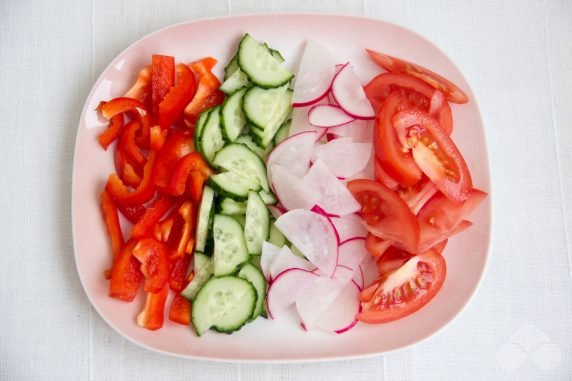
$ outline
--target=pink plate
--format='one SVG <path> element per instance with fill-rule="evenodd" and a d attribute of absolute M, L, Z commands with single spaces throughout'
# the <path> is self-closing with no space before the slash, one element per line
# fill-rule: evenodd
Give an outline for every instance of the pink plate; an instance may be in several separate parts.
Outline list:
<path fill-rule="evenodd" d="M 476 187 L 490 193 L 488 160 L 483 125 L 475 99 L 467 82 L 451 60 L 440 50 L 422 37 L 404 28 L 379 20 L 356 17 L 312 14 L 284 14 L 279 15 L 251 15 L 201 20 L 172 26 L 148 35 L 131 45 L 114 59 L 97 80 L 86 102 L 79 124 L 74 161 L 72 197 L 73 236 L 77 268 L 86 293 L 94 307 L 106 322 L 122 335 L 141 346 L 164 353 L 191 358 L 246 362 L 267 361 L 280 362 L 328 360 L 361 357 L 389 352 L 415 344 L 431 336 L 457 316 L 475 292 L 483 275 L 487 259 L 491 225 L 490 196 L 471 219 L 474 223 L 473 227 L 451 240 L 444 254 L 448 265 L 448 273 L 443 289 L 431 303 L 418 312 L 404 319 L 384 325 L 359 324 L 349 332 L 339 335 L 303 331 L 293 317 L 274 321 L 261 318 L 231 336 L 209 332 L 199 339 L 190 328 L 173 323 L 166 318 L 164 328 L 154 332 L 137 327 L 135 319 L 144 302 L 141 296 L 132 303 L 124 303 L 107 296 L 108 284 L 102 272 L 110 266 L 109 245 L 100 212 L 98 199 L 109 173 L 113 171 L 113 155 L 101 149 L 96 139 L 106 125 L 94 110 L 99 101 L 119 96 L 131 85 L 139 69 L 148 64 L 152 53 L 174 55 L 178 62 L 190 62 L 205 56 L 218 57 L 217 76 L 232 56 L 240 37 L 246 32 L 280 50 L 290 67 L 299 59 L 304 41 L 314 39 L 330 49 L 338 62 L 352 62 L 360 79 L 364 82 L 380 71 L 364 52 L 364 48 L 379 50 L 423 65 L 447 77 L 466 91 L 471 100 L 465 106 L 452 105 L 455 125 L 454 137 L 470 167 Z"/>

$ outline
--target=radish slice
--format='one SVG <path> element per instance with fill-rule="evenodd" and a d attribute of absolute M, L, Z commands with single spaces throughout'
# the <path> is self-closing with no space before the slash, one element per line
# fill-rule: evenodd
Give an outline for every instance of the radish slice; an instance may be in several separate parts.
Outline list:
<path fill-rule="evenodd" d="M 350 181 L 354 179 L 375 179 L 375 166 L 376 160 L 375 155 L 371 155 L 364 169 L 355 174 L 346 180 Z"/>
<path fill-rule="evenodd" d="M 260 266 L 264 276 L 269 282 L 272 280 L 270 271 L 273 263 L 277 258 L 280 251 L 280 248 L 270 243 L 265 241 L 262 246 L 262 252 L 260 260 Z"/>
<path fill-rule="evenodd" d="M 339 139 L 323 144 L 316 145 L 312 157 L 311 161 L 314 162 L 321 159 L 336 177 L 349 178 L 366 168 L 372 154 L 372 143 L 355 143 L 345 138 Z"/>
<path fill-rule="evenodd" d="M 344 285 L 351 281 L 354 278 L 355 274 L 354 270 L 344 265 L 339 265 L 339 263 L 332 278 L 338 281 L 339 283 Z"/>
<path fill-rule="evenodd" d="M 360 289 L 363 290 L 365 286 L 363 268 L 362 270 L 362 266 L 360 264 L 354 274 L 355 274 L 353 280 Z"/>
<path fill-rule="evenodd" d="M 310 165 L 310 161 L 316 139 L 316 132 L 303 132 L 289 137 L 274 148 L 268 158 L 266 163 L 267 169 L 268 181 L 272 183 L 271 167 L 277 164 L 287 168 L 295 176 L 302 178 L 308 170 Z"/>
<path fill-rule="evenodd" d="M 341 126 L 329 128 L 327 132 L 332 134 L 338 137 L 348 137 L 352 138 L 356 142 L 372 142 L 373 136 L 373 121 L 361 120 L 357 119 L 350 123 Z"/>
<path fill-rule="evenodd" d="M 364 285 L 367 287 L 375 280 L 379 277 L 379 273 L 377 269 L 377 265 L 375 259 L 371 255 L 367 255 L 362 262 L 361 267 L 363 271 Z"/>
<path fill-rule="evenodd" d="M 336 235 L 333 225 L 329 222 L 327 218 L 316 213 L 301 209 L 297 209 L 289 212 L 283 215 L 276 220 L 275 225 L 290 242 L 297 247 L 304 256 L 317 267 L 324 274 L 328 276 L 333 275 L 337 263 L 338 249 Z"/>
<path fill-rule="evenodd" d="M 285 246 L 280 249 L 270 267 L 270 279 L 274 279 L 277 275 L 286 270 L 290 268 L 298 268 L 311 271 L 311 270 L 315 269 L 315 266 L 307 260 L 296 255 L 286 246 Z"/>
<path fill-rule="evenodd" d="M 330 52 L 323 46 L 315 41 L 309 40 L 306 44 L 304 51 L 297 73 L 294 85 L 294 90 L 292 102 L 294 107 L 306 106 L 317 102 L 328 94 L 335 71 L 333 58 Z"/>
<path fill-rule="evenodd" d="M 287 210 L 284 209 L 280 207 L 273 205 L 268 205 L 267 207 L 269 210 L 272 216 L 276 219 L 286 212 Z"/>
<path fill-rule="evenodd" d="M 320 276 L 317 280 L 296 299 L 296 308 L 301 319 L 307 330 L 313 329 L 317 320 L 322 317 L 325 311 L 329 308 L 331 304 L 335 302 L 347 283 L 351 283 L 351 276 L 346 282 L 342 283 L 335 279 L 324 276 Z"/>
<path fill-rule="evenodd" d="M 323 105 L 318 105 L 314 106 L 309 110 L 308 115 L 308 120 L 310 124 L 316 127 L 327 128 L 341 126 L 350 123 L 356 119 L 350 116 L 342 110 L 339 106 L 325 104 Z"/>
<path fill-rule="evenodd" d="M 312 191 L 320 195 L 316 203 L 321 207 L 329 214 L 342 216 L 356 212 L 362 209 L 360 205 L 346 187 L 328 168 L 322 160 L 317 160 L 310 169 L 304 178 L 303 181 L 306 186 L 308 191 Z"/>
<path fill-rule="evenodd" d="M 343 243 L 349 239 L 356 238 L 365 238 L 367 235 L 367 230 L 362 222 L 362 219 L 356 214 L 349 214 L 340 218 L 333 218 L 331 219 L 338 233 L 340 238 L 340 242 Z"/>
<path fill-rule="evenodd" d="M 309 209 L 319 201 L 320 195 L 316 190 L 308 189 L 308 186 L 300 179 L 285 168 L 280 165 L 273 165 L 271 169 L 273 185 L 276 195 L 280 202 L 287 210 L 300 209 Z"/>
<path fill-rule="evenodd" d="M 289 308 L 298 298 L 306 290 L 318 279 L 318 275 L 306 270 L 302 269 L 291 268 L 284 271 L 276 276 L 274 282 L 270 285 L 267 296 L 267 306 L 270 317 L 274 319 Z"/>
<path fill-rule="evenodd" d="M 358 286 L 353 282 L 349 282 L 342 290 L 333 304 L 332 302 L 316 322 L 315 325 L 319 328 L 329 332 L 334 332 L 340 334 L 349 330 L 357 323 L 356 317 L 359 312 L 360 306 L 359 296 L 360 290 Z"/>
<path fill-rule="evenodd" d="M 309 123 L 308 114 L 310 107 L 305 107 L 303 108 L 293 108 L 292 113 L 290 128 L 290 136 L 293 136 L 302 132 L 314 132 L 317 134 L 315 140 L 315 141 L 319 141 L 324 135 L 328 130 L 323 128 L 313 126 Z M 325 104 L 325 100 L 318 102 L 318 104 Z"/>
<path fill-rule="evenodd" d="M 338 266 L 344 266 L 350 269 L 352 272 L 356 270 L 362 262 L 365 257 L 369 255 L 365 247 L 365 239 L 361 238 L 355 238 L 348 240 L 339 246 Z"/>
<path fill-rule="evenodd" d="M 325 217 L 328 221 L 332 227 L 336 237 L 336 241 L 338 246 L 340 245 L 340 237 L 337 231 L 335 226 L 332 221 L 332 218 L 342 218 L 338 216 L 331 217 L 333 216 L 327 214 L 322 208 L 317 205 L 314 205 L 311 210 L 313 212 L 321 215 Z"/>
<path fill-rule="evenodd" d="M 335 76 L 332 82 L 332 94 L 338 105 L 348 114 L 358 119 L 372 119 L 375 117 L 375 113 L 369 101 L 366 96 L 361 82 L 355 73 L 352 66 L 348 63 L 346 63 Z"/>

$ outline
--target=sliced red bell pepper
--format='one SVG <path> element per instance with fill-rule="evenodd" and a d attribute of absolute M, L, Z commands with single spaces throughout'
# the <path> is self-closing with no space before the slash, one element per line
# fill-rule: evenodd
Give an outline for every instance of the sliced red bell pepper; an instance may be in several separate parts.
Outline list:
<path fill-rule="evenodd" d="M 137 144 L 142 148 L 146 149 L 150 147 L 150 130 L 152 122 L 151 121 L 151 116 L 147 113 L 143 115 L 139 114 L 139 120 L 141 124 L 141 128 L 139 133 L 136 139 Z"/>
<path fill-rule="evenodd" d="M 142 172 L 142 167 L 138 167 L 137 170 L 135 168 L 130 162 L 121 145 L 117 144 L 115 148 L 115 154 L 114 156 L 116 172 L 124 184 L 135 188 L 139 186 L 141 179 L 139 173 Z"/>
<path fill-rule="evenodd" d="M 133 250 L 133 254 L 141 264 L 141 271 L 145 277 L 144 290 L 148 292 L 159 292 L 168 280 L 170 268 L 168 253 L 167 249 L 164 244 L 152 238 L 145 238 L 140 240 Z"/>
<path fill-rule="evenodd" d="M 156 187 L 161 191 L 165 193 L 169 185 L 174 168 L 179 159 L 194 151 L 193 137 L 189 134 L 182 132 L 174 132 L 165 143 L 157 155 L 157 159 L 153 171 L 153 180 Z"/>
<path fill-rule="evenodd" d="M 189 325 L 191 317 L 191 304 L 187 299 L 180 295 L 176 294 L 172 302 L 171 307 L 169 314 L 169 319 L 174 322 L 184 325 Z"/>
<path fill-rule="evenodd" d="M 135 164 L 141 167 L 145 164 L 146 158 L 141 152 L 135 141 L 136 136 L 136 132 L 141 129 L 141 125 L 139 121 L 135 119 L 129 122 L 124 128 L 119 141 L 119 145 L 128 158 Z"/>
<path fill-rule="evenodd" d="M 158 125 L 156 125 L 150 128 L 150 146 L 152 150 L 156 152 L 160 151 L 166 140 L 167 135 L 169 130 L 163 129 Z"/>
<path fill-rule="evenodd" d="M 130 191 L 123 183 L 117 174 L 111 174 L 108 179 L 106 186 L 106 189 L 117 203 L 125 205 L 133 205 L 142 204 L 150 200 L 154 195 L 156 191 L 152 180 L 152 174 L 155 161 L 155 154 L 151 151 L 143 170 L 143 177 L 140 184 L 134 191 Z"/>
<path fill-rule="evenodd" d="M 158 241 L 165 242 L 169 241 L 170 234 L 172 230 L 174 222 L 174 218 L 168 218 L 158 222 L 153 229 L 153 235 Z"/>
<path fill-rule="evenodd" d="M 149 207 L 148 207 L 144 214 L 132 228 L 131 232 L 131 236 L 136 239 L 143 238 L 143 237 L 152 233 L 152 230 L 155 225 L 164 215 L 169 209 L 172 205 L 171 199 L 165 198 L 159 198 Z"/>
<path fill-rule="evenodd" d="M 124 240 L 119 220 L 117 208 L 108 192 L 105 191 L 101 193 L 100 200 L 101 208 L 108 233 L 110 239 L 113 257 L 114 258 L 118 255 L 124 243 Z"/>
<path fill-rule="evenodd" d="M 171 246 L 173 249 L 171 255 L 171 259 L 178 259 L 184 256 L 188 251 L 188 244 L 191 239 L 193 234 L 194 224 L 195 219 L 194 216 L 194 206 L 191 202 L 187 201 L 181 205 L 179 209 L 179 213 L 182 218 L 183 222 L 181 229 L 181 233 L 177 240 L 171 241 L 174 244 Z"/>
<path fill-rule="evenodd" d="M 147 208 L 143 205 L 126 205 L 118 204 L 117 207 L 123 216 L 127 218 L 127 220 L 134 224 L 138 222 L 140 218 L 144 215 Z"/>
<path fill-rule="evenodd" d="M 211 176 L 213 172 L 200 153 L 196 152 L 191 152 L 177 161 L 172 174 L 168 191 L 171 195 L 183 195 L 189 176 L 193 171 L 198 172 L 205 179 Z"/>
<path fill-rule="evenodd" d="M 148 293 L 147 296 L 144 308 L 137 317 L 137 324 L 141 327 L 151 330 L 155 330 L 159 329 L 163 326 L 166 300 L 169 292 L 168 286 L 166 285 L 156 293 Z"/>
<path fill-rule="evenodd" d="M 158 124 L 163 128 L 168 128 L 181 117 L 185 108 L 193 98 L 197 88 L 195 76 L 191 70 L 184 64 L 178 64 L 176 67 L 176 85 L 168 92 L 160 103 L 158 109 Z"/>
<path fill-rule="evenodd" d="M 140 185 L 141 181 L 141 179 L 134 168 L 130 163 L 126 162 L 124 165 L 123 171 L 123 175 L 122 180 L 125 184 L 130 186 L 136 188 Z"/>
<path fill-rule="evenodd" d="M 99 108 L 102 114 L 105 118 L 109 120 L 115 116 L 126 112 L 132 110 L 140 109 L 146 112 L 147 110 L 146 106 L 141 102 L 137 100 L 131 98 L 123 97 L 118 97 L 102 104 Z"/>
<path fill-rule="evenodd" d="M 199 172 L 194 171 L 189 174 L 189 182 L 188 186 L 189 194 L 193 201 L 198 204 L 201 201 L 204 187 L 204 184 L 206 180 Z"/>
<path fill-rule="evenodd" d="M 136 80 L 136 81 L 128 91 L 124 95 L 124 97 L 135 99 L 143 103 L 145 103 L 149 100 L 149 96 L 151 92 L 151 79 L 152 71 L 151 66 L 147 66 L 140 71 Z"/>
<path fill-rule="evenodd" d="M 190 103 L 186 106 L 184 111 L 185 115 L 185 119 L 190 125 L 194 125 L 200 113 L 209 108 L 221 104 L 224 100 L 224 94 L 219 90 L 220 82 L 216 76 L 211 71 L 217 60 L 211 57 L 207 57 L 190 65 L 191 69 L 199 76 L 199 83 L 195 95 Z"/>
<path fill-rule="evenodd" d="M 111 118 L 109 124 L 108 128 L 102 133 L 98 136 L 98 140 L 101 146 L 107 151 L 108 146 L 120 136 L 124 125 L 124 117 L 121 113 Z"/>
<path fill-rule="evenodd" d="M 187 279 L 187 275 L 191 259 L 191 255 L 185 255 L 173 262 L 171 269 L 170 277 L 169 281 L 169 285 L 172 290 L 176 292 L 180 292 L 188 285 Z"/>
<path fill-rule="evenodd" d="M 111 274 L 111 279 L 109 289 L 109 295 L 114 298 L 125 301 L 133 301 L 143 280 L 143 275 L 140 270 L 140 264 L 136 258 L 132 255 L 132 251 L 138 242 L 134 240 L 129 240 L 123 247 L 118 256 L 114 259 Z"/>
<path fill-rule="evenodd" d="M 152 55 L 152 86 L 151 84 L 152 92 L 152 112 L 155 119 L 159 116 L 159 104 L 174 85 L 175 81 L 175 72 L 174 57 L 170 56 L 156 55 Z"/>

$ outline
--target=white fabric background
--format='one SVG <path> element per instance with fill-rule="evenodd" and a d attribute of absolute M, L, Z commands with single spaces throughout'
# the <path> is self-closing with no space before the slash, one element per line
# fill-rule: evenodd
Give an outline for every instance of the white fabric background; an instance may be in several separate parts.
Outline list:
<path fill-rule="evenodd" d="M 146 1 L 0 0 L 0 184 L 0 380 L 331 380 L 572 380 L 572 270 L 570 262 L 572 224 L 572 1 L 507 1 L 285 0 L 192 0 Z M 377 17 L 409 27 L 435 42 L 456 62 L 476 93 L 483 114 L 489 145 L 493 179 L 494 235 L 488 273 L 478 294 L 458 319 L 432 339 L 410 349 L 390 355 L 354 361 L 300 365 L 242 365 L 190 361 L 153 353 L 127 342 L 106 325 L 89 304 L 77 277 L 73 257 L 70 216 L 71 169 L 75 134 L 83 102 L 101 69 L 131 42 L 156 29 L 182 21 L 228 14 L 281 11 L 304 11 L 344 13 Z"/>

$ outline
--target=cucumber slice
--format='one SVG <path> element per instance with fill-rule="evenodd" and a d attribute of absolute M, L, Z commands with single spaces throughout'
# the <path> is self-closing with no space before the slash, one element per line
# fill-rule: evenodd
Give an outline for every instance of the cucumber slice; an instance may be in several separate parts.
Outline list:
<path fill-rule="evenodd" d="M 274 146 L 276 146 L 289 137 L 290 127 L 291 123 L 291 119 L 289 119 L 280 126 L 273 139 Z"/>
<path fill-rule="evenodd" d="M 242 135 L 234 142 L 238 143 L 243 144 L 245 145 L 259 156 L 262 160 L 266 160 L 266 159 L 272 150 L 274 145 L 270 145 L 265 149 L 260 148 L 255 142 L 254 142 L 252 137 L 248 135 Z"/>
<path fill-rule="evenodd" d="M 238 61 L 238 54 L 235 54 L 224 70 L 224 80 L 227 80 L 238 68 L 239 70 Z"/>
<path fill-rule="evenodd" d="M 260 196 L 263 201 L 266 205 L 273 205 L 277 203 L 277 200 L 272 192 L 267 192 L 263 190 L 262 189 L 259 193 Z"/>
<path fill-rule="evenodd" d="M 205 124 L 200 133 L 198 148 L 205 160 L 212 164 L 212 161 L 215 155 L 225 144 L 220 123 L 220 113 L 221 107 L 216 105 L 209 114 L 209 116 Z"/>
<path fill-rule="evenodd" d="M 260 191 L 260 186 L 257 182 L 253 182 L 232 172 L 226 172 L 211 176 L 208 180 L 208 184 L 217 192 L 224 197 L 229 197 L 236 201 L 244 201 L 248 198 L 248 194 L 250 190 Z"/>
<path fill-rule="evenodd" d="M 233 215 L 235 216 L 231 216 L 238 222 L 239 222 L 243 229 L 244 229 L 245 223 L 246 220 L 244 215 Z"/>
<path fill-rule="evenodd" d="M 241 278 L 231 276 L 219 277 L 221 278 L 211 277 L 201 288 L 197 294 L 192 306 L 191 320 L 197 334 L 199 336 L 203 335 L 206 331 L 213 327 L 222 332 L 231 332 L 240 329 L 251 317 L 256 304 L 257 296 L 256 291 L 250 282 Z"/>
<path fill-rule="evenodd" d="M 266 147 L 272 142 L 275 135 L 286 119 L 291 110 L 292 91 L 285 86 L 277 89 L 263 89 L 259 87 L 253 87 L 248 90 L 244 96 L 243 101 L 243 109 L 246 117 L 250 123 L 262 129 L 262 135 L 252 129 L 251 130 L 254 134 L 253 138 L 256 143 L 256 136 L 261 137 L 261 146 Z"/>
<path fill-rule="evenodd" d="M 223 82 L 219 89 L 223 92 L 228 95 L 232 94 L 239 90 L 243 88 L 252 86 L 252 84 L 249 80 L 247 76 L 242 70 L 238 69 Z"/>
<path fill-rule="evenodd" d="M 275 227 L 273 223 L 272 223 L 270 227 L 269 237 L 268 242 L 280 248 L 284 247 L 283 246 L 288 244 L 288 242 L 285 236 Z"/>
<path fill-rule="evenodd" d="M 222 215 L 215 215 L 213 227 L 214 249 L 214 275 L 219 276 L 231 274 L 235 272 L 241 264 L 245 263 L 249 258 L 248 251 L 245 240 L 242 226 L 233 217 Z"/>
<path fill-rule="evenodd" d="M 242 202 L 237 202 L 230 198 L 224 198 L 220 204 L 220 209 L 222 214 L 229 215 L 244 215 L 246 212 L 246 203 Z"/>
<path fill-rule="evenodd" d="M 201 202 L 199 208 L 196 231 L 196 239 L 195 250 L 201 252 L 205 251 L 208 236 L 212 226 L 212 215 L 214 212 L 213 203 L 214 205 L 214 192 L 212 188 L 206 186 L 203 191 Z"/>
<path fill-rule="evenodd" d="M 246 89 L 243 89 L 235 93 L 227 99 L 222 107 L 221 116 L 222 131 L 226 141 L 231 142 L 235 141 L 239 136 L 246 124 L 246 120 L 242 108 L 242 102 Z"/>
<path fill-rule="evenodd" d="M 206 121 L 208 120 L 209 115 L 212 110 L 212 108 L 210 109 L 204 110 L 199 116 L 195 125 L 194 134 L 194 143 L 195 147 L 199 147 L 199 138 Z"/>
<path fill-rule="evenodd" d="M 257 268 L 257 269 L 261 271 L 261 267 L 260 263 L 261 259 L 261 255 L 252 255 L 250 259 L 250 263 Z"/>
<path fill-rule="evenodd" d="M 246 179 L 251 182 L 260 184 L 261 188 L 266 191 L 269 192 L 269 187 L 266 168 L 262 159 L 255 153 L 243 144 L 233 143 L 226 146 L 219 151 L 214 158 L 213 163 L 216 167 L 229 171 Z"/>
<path fill-rule="evenodd" d="M 270 225 L 270 216 L 267 208 L 258 193 L 251 191 L 248 197 L 245 226 L 244 231 L 244 236 L 248 250 L 251 255 L 257 255 L 262 253 L 262 243 L 268 238 Z"/>
<path fill-rule="evenodd" d="M 244 265 L 238 273 L 238 277 L 243 278 L 249 281 L 253 286 L 256 291 L 257 297 L 255 307 L 252 314 L 251 319 L 254 320 L 260 315 L 263 310 L 263 306 L 265 301 L 267 285 L 266 281 L 261 271 L 255 266 L 249 263 Z"/>
<path fill-rule="evenodd" d="M 285 61 L 284 57 L 283 57 L 279 51 L 273 49 L 266 43 L 263 44 L 263 45 L 271 54 L 271 55 L 281 63 Z"/>
<path fill-rule="evenodd" d="M 183 291 L 181 291 L 181 295 L 190 301 L 194 299 L 197 293 L 204 283 L 213 275 L 214 271 L 214 263 L 212 259 L 208 256 L 195 250 L 194 255 L 194 276 L 191 281 Z"/>
<path fill-rule="evenodd" d="M 248 77 L 251 82 L 259 86 L 266 88 L 272 88 L 279 87 L 289 82 L 293 75 L 286 68 L 282 66 L 280 61 L 276 59 L 268 49 L 253 38 L 248 33 L 241 40 L 238 51 L 238 64 L 241 69 Z"/>

